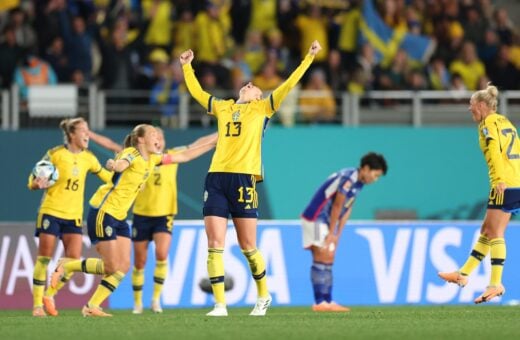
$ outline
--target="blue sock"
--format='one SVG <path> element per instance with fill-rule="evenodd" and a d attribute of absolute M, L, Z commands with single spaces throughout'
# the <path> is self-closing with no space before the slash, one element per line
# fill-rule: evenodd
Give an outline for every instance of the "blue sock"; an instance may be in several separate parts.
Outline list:
<path fill-rule="evenodd" d="M 332 264 L 325 264 L 317 262 L 314 262 L 311 268 L 311 281 L 313 286 L 315 302 L 317 305 L 324 301 L 328 302 L 332 302 Z"/>

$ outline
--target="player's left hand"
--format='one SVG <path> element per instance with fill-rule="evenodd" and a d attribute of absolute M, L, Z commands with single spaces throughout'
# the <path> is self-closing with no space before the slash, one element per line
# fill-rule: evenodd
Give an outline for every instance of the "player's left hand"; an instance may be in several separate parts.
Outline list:
<path fill-rule="evenodd" d="M 324 248 L 331 252 L 333 252 L 335 251 L 338 240 L 338 236 L 335 235 L 331 233 L 329 233 L 326 237 L 324 243 Z"/>
<path fill-rule="evenodd" d="M 314 40 L 311 45 L 308 53 L 314 56 L 319 52 L 322 48 L 320 44 L 317 40 Z"/>
<path fill-rule="evenodd" d="M 115 162 L 113 159 L 108 159 L 105 166 L 107 170 L 112 171 L 114 170 Z"/>
<path fill-rule="evenodd" d="M 496 193 L 499 194 L 503 194 L 507 188 L 507 187 L 506 183 L 502 182 L 500 182 L 496 184 L 495 189 Z"/>
<path fill-rule="evenodd" d="M 34 186 L 38 189 L 47 189 L 50 185 L 48 179 L 43 177 L 35 177 L 33 181 Z"/>

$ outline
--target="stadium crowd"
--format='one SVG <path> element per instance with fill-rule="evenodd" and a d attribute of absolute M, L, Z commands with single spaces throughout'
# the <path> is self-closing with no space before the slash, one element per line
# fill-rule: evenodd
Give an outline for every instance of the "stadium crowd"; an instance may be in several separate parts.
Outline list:
<path fill-rule="evenodd" d="M 496 7 L 491 0 L 372 0 L 380 17 L 393 32 L 422 36 L 432 40 L 432 47 L 422 60 L 412 59 L 406 49 L 387 41 L 387 46 L 379 46 L 371 40 L 358 40 L 364 16 L 363 0 L 331 0 L 327 1 L 267 0 L 236 1 L 226 0 L 83 0 L 6 0 L 0 5 L 0 84 L 3 89 L 17 82 L 24 97 L 26 85 L 35 84 L 72 83 L 86 85 L 94 82 L 104 89 L 122 90 L 135 89 L 150 90 L 150 104 L 165 104 L 162 116 L 174 118 L 180 92 L 184 91 L 181 68 L 178 59 L 180 52 L 190 48 L 194 50 L 202 86 L 213 93 L 223 90 L 237 90 L 250 80 L 267 93 L 280 84 L 297 65 L 314 39 L 322 42 L 323 50 L 303 82 L 302 89 L 313 90 L 314 94 L 295 97 L 302 108 L 301 117 L 308 121 L 329 121 L 336 117 L 335 93 L 346 91 L 360 95 L 369 90 L 478 90 L 490 81 L 500 89 L 520 89 L 520 35 L 505 8 Z"/>

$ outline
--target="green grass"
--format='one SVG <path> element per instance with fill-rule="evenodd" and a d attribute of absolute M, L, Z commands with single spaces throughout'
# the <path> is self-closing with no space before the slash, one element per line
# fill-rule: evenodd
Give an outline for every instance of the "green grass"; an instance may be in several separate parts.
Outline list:
<path fill-rule="evenodd" d="M 148 311 L 141 315 L 132 315 L 128 310 L 113 310 L 114 318 L 83 318 L 78 310 L 68 310 L 60 311 L 60 317 L 35 318 L 30 315 L 30 311 L 0 311 L 0 339 L 51 339 L 55 340 L 66 339 L 78 340 L 83 339 L 102 339 L 119 340 L 140 339 L 144 340 L 161 339 L 260 339 L 264 340 L 283 339 L 325 339 L 332 337 L 355 339 L 419 339 L 423 340 L 436 339 L 520 339 L 520 307 L 506 306 L 432 306 L 406 307 L 354 307 L 350 313 L 315 313 L 304 307 L 298 308 L 276 307 L 271 309 L 266 317 L 248 317 L 249 309 L 229 309 L 230 316 L 226 318 L 210 318 L 205 316 L 206 309 L 168 309 L 162 314 L 155 315 Z"/>

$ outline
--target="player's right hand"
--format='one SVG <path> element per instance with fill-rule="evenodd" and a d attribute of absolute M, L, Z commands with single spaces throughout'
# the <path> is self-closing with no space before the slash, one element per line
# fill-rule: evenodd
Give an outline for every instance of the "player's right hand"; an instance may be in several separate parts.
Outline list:
<path fill-rule="evenodd" d="M 190 49 L 181 53 L 180 57 L 180 61 L 182 65 L 186 64 L 191 63 L 194 58 L 194 54 L 192 50 Z"/>
<path fill-rule="evenodd" d="M 34 186 L 38 189 L 46 189 L 50 186 L 49 183 L 48 179 L 44 177 L 36 177 L 33 181 L 33 186 Z"/>
<path fill-rule="evenodd" d="M 317 40 L 314 40 L 311 45 L 308 53 L 314 56 L 319 52 L 322 48 L 320 44 Z"/>
<path fill-rule="evenodd" d="M 108 159 L 106 163 L 105 168 L 110 171 L 113 171 L 115 166 L 115 161 L 112 159 Z"/>

